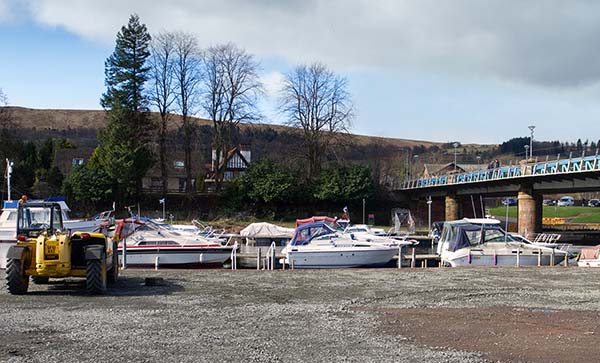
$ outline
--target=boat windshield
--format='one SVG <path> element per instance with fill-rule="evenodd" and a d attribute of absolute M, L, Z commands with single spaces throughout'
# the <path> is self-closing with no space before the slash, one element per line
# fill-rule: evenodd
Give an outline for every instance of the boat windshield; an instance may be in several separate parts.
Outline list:
<path fill-rule="evenodd" d="M 291 246 L 305 245 L 309 243 L 313 238 L 336 232 L 325 224 L 321 223 L 322 224 L 317 224 L 307 225 L 297 228 L 296 232 L 293 239 L 290 243 Z"/>

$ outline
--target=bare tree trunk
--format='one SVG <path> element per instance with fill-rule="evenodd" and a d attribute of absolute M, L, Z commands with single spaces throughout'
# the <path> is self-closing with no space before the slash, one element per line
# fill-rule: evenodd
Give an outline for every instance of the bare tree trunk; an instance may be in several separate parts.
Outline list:
<path fill-rule="evenodd" d="M 195 37 L 191 34 L 179 33 L 174 33 L 176 58 L 175 63 L 175 78 L 177 85 L 178 92 L 176 100 L 182 117 L 182 128 L 184 136 L 184 164 L 186 179 L 186 193 L 190 201 L 194 192 L 192 181 L 192 153 L 193 127 L 190 116 L 194 114 L 194 110 L 198 107 L 198 96 L 201 79 L 201 54 Z"/>
<path fill-rule="evenodd" d="M 307 151 L 309 178 L 316 178 L 320 172 L 324 152 L 328 150 L 331 138 L 336 136 L 336 133 L 347 132 L 352 118 L 352 106 L 347 89 L 347 83 L 345 79 L 336 75 L 322 64 L 317 63 L 307 66 L 300 66 L 286 76 L 280 100 L 280 108 L 282 113 L 287 116 L 289 126 L 300 128 L 304 131 L 304 141 Z"/>
<path fill-rule="evenodd" d="M 167 142 L 168 123 L 170 119 L 171 106 L 175 100 L 175 90 L 173 85 L 174 69 L 174 35 L 171 33 L 161 33 L 154 37 L 151 46 L 152 53 L 150 60 L 150 75 L 149 79 L 152 85 L 152 91 L 150 95 L 150 100 L 158 110 L 161 119 L 158 139 L 159 147 L 159 155 L 161 175 L 161 188 L 162 196 L 165 197 L 168 192 L 168 163 L 166 142 Z"/>
<path fill-rule="evenodd" d="M 257 71 L 258 65 L 253 56 L 231 44 L 209 48 L 205 61 L 205 71 L 203 105 L 205 111 L 213 122 L 213 146 L 216 153 L 214 173 L 216 190 L 221 190 L 223 182 L 227 155 L 233 143 L 231 131 L 235 129 L 240 122 L 252 122 L 260 117 L 257 108 L 258 97 L 262 94 L 262 88 Z"/>

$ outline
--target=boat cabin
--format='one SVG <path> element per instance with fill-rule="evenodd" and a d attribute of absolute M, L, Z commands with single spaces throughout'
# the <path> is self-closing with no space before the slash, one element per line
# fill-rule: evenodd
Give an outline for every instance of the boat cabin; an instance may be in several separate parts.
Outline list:
<path fill-rule="evenodd" d="M 291 246 L 300 246 L 309 244 L 311 240 L 323 236 L 333 234 L 335 233 L 335 229 L 331 226 L 324 222 L 316 222 L 302 225 L 297 227 L 293 238 L 290 243 Z"/>
<path fill-rule="evenodd" d="M 502 242 L 513 241 L 515 240 L 501 228 L 498 220 L 490 219 L 471 220 L 467 219 L 449 222 L 444 223 L 443 229 L 440 241 L 440 245 L 446 245 L 446 249 L 451 252 L 464 248 L 472 247 L 491 242 Z"/>

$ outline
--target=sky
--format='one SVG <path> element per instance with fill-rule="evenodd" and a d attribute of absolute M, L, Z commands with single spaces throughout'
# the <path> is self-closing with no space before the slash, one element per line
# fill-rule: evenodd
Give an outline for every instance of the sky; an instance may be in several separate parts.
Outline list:
<path fill-rule="evenodd" d="M 101 0 L 0 0 L 0 86 L 11 105 L 35 108 L 64 109 L 100 109 L 99 100 L 104 88 L 104 61 L 113 52 L 116 34 L 132 13 L 137 13 L 153 35 L 163 31 L 184 31 L 195 35 L 202 47 L 231 42 L 253 54 L 261 63 L 261 74 L 267 96 L 260 106 L 266 121 L 277 124 L 285 121 L 275 108 L 276 93 L 284 75 L 299 65 L 319 61 L 347 79 L 355 110 L 352 133 L 442 142 L 481 143 L 500 143 L 514 137 L 529 137 L 528 125 L 535 125 L 535 140 L 600 140 L 600 2 L 585 0 L 486 0 L 212 0 Z"/>

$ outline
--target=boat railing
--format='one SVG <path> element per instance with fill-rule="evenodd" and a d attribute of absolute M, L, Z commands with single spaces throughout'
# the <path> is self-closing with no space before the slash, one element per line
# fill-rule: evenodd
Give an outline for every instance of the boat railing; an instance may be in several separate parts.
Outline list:
<path fill-rule="evenodd" d="M 537 235 L 536 236 L 533 242 L 536 243 L 555 243 L 561 238 L 561 234 L 555 234 L 541 233 Z"/>
<path fill-rule="evenodd" d="M 275 254 L 276 246 L 275 242 L 272 242 L 267 252 L 266 260 L 267 264 L 266 269 L 269 270 L 274 270 L 275 260 Z"/>
<path fill-rule="evenodd" d="M 230 257 L 231 259 L 231 269 L 233 270 L 237 270 L 237 256 L 238 242 L 236 241 L 233 246 Z"/>

